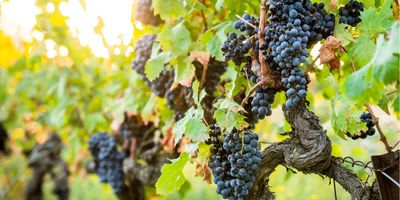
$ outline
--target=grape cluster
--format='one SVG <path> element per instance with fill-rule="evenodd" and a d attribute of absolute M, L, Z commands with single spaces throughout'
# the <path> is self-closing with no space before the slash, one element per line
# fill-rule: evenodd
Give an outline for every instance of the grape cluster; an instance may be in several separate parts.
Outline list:
<path fill-rule="evenodd" d="M 221 195 L 224 199 L 244 199 L 249 193 L 255 180 L 255 174 L 258 170 L 261 162 L 261 155 L 259 148 L 258 136 L 249 129 L 243 131 L 242 133 L 235 129 L 225 135 L 222 145 L 221 146 L 221 141 L 218 137 L 221 133 L 221 129 L 213 127 L 214 129 L 210 133 L 212 145 L 213 143 L 211 160 L 208 166 L 213 170 L 214 182 L 217 186 L 217 193 Z"/>
<path fill-rule="evenodd" d="M 216 89 L 219 83 L 220 79 L 222 75 L 226 70 L 228 65 L 227 62 L 222 62 L 217 60 L 213 57 L 211 57 L 207 66 L 207 70 L 205 75 L 205 79 L 204 86 L 206 93 L 210 95 L 213 95 L 213 93 Z M 193 62 L 193 63 L 195 67 L 195 71 L 196 79 L 200 82 L 202 79 L 203 71 L 204 67 L 203 66 L 200 62 L 196 61 Z"/>
<path fill-rule="evenodd" d="M 175 88 L 167 91 L 166 94 L 166 98 L 167 104 L 170 109 L 174 110 L 174 117 L 176 121 L 177 121 L 183 118 L 185 113 L 193 104 L 192 94 L 192 90 L 190 87 L 186 87 L 179 85 Z"/>
<path fill-rule="evenodd" d="M 156 26 L 162 23 L 162 21 L 159 15 L 154 16 L 154 12 L 152 8 L 152 0 L 139 0 L 136 4 L 135 15 L 135 19 L 145 24 L 155 25 Z"/>
<path fill-rule="evenodd" d="M 242 63 L 251 62 L 251 58 L 248 54 L 253 45 L 251 40 L 246 40 L 246 36 L 244 35 L 238 35 L 234 32 L 230 32 L 227 36 L 227 40 L 224 43 L 221 49 L 223 52 L 223 56 L 228 60 L 232 60 L 235 64 L 236 65 L 240 66 Z"/>
<path fill-rule="evenodd" d="M 281 71 L 282 78 L 282 82 L 286 90 L 286 95 L 287 99 L 285 105 L 289 108 L 290 108 L 299 104 L 301 100 L 305 98 L 307 93 L 307 85 L 309 81 L 308 80 L 305 75 L 304 71 L 303 71 L 298 67 L 296 67 L 292 69 L 285 69 Z"/>
<path fill-rule="evenodd" d="M 343 7 L 339 8 L 339 17 L 340 15 L 339 21 L 340 23 L 344 23 L 354 27 L 360 22 L 361 22 L 361 20 L 360 16 L 362 11 L 364 11 L 364 4 L 361 2 L 350 0 L 348 4 L 347 4 Z"/>
<path fill-rule="evenodd" d="M 304 71 L 301 70 L 300 65 L 306 61 L 309 54 L 308 48 L 320 40 L 325 38 L 333 34 L 334 24 L 334 16 L 327 13 L 324 9 L 324 4 L 312 3 L 308 0 L 293 1 L 279 0 L 272 0 L 267 3 L 270 12 L 268 13 L 269 21 L 264 30 L 264 39 L 268 45 L 261 45 L 260 48 L 265 56 L 272 70 L 280 70 L 282 83 L 285 89 L 287 100 L 285 104 L 289 109 L 297 105 L 305 98 L 307 90 L 307 85 L 308 81 Z"/>
<path fill-rule="evenodd" d="M 251 102 L 252 109 L 251 110 L 253 114 L 257 116 L 258 119 L 262 119 L 266 116 L 270 116 L 272 114 L 271 105 L 272 105 L 274 101 L 275 95 L 277 92 L 277 90 L 270 88 L 266 85 L 262 85 L 264 86 L 259 87 L 255 90 L 255 94 L 254 97 Z M 256 83 L 257 83 L 261 81 L 257 76 L 253 75 L 251 78 L 251 82 Z"/>
<path fill-rule="evenodd" d="M 346 136 L 347 136 L 353 139 L 353 140 L 360 139 L 358 138 L 364 139 L 368 136 L 371 136 L 375 134 L 375 129 L 374 127 L 375 125 L 369 112 L 364 112 L 360 117 L 360 121 L 365 122 L 368 129 L 367 130 L 367 131 L 360 130 L 360 135 L 353 135 L 348 132 L 346 132 Z"/>
<path fill-rule="evenodd" d="M 259 20 L 252 16 L 251 16 L 247 13 L 242 16 L 242 21 L 241 19 L 234 22 L 234 28 L 242 32 L 244 32 L 247 34 L 245 35 L 251 36 L 257 33 L 258 32 L 258 28 L 253 28 L 259 26 Z M 252 24 L 253 26 L 249 25 Z M 244 19 L 246 21 L 243 21 Z"/>
<path fill-rule="evenodd" d="M 122 162 L 124 158 L 124 153 L 118 151 L 117 149 L 116 142 L 114 138 L 105 133 L 99 133 L 92 136 L 89 140 L 89 149 L 91 153 L 95 160 L 96 166 L 96 174 L 100 177 L 100 181 L 104 183 L 108 183 L 112 186 L 114 193 L 120 193 L 124 184 L 124 175 L 122 169 Z"/>
<path fill-rule="evenodd" d="M 165 96 L 166 91 L 170 88 L 173 82 L 174 78 L 174 73 L 173 69 L 167 71 L 167 65 L 165 65 L 165 68 L 155 80 L 151 81 L 148 80 L 145 73 L 145 66 L 148 60 L 151 56 L 153 44 L 156 38 L 156 35 L 145 35 L 136 42 L 135 47 L 136 55 L 132 63 L 132 67 L 141 77 L 157 96 L 161 97 Z"/>
<path fill-rule="evenodd" d="M 316 43 L 322 39 L 324 39 L 333 34 L 334 29 L 335 25 L 335 16 L 332 14 L 328 14 L 324 8 L 325 7 L 324 3 L 314 3 L 312 7 L 313 8 L 309 8 L 312 15 L 308 18 L 304 19 L 305 23 L 310 25 L 309 26 L 311 27 L 310 36 L 307 45 L 308 49 L 309 48 Z M 310 4 L 307 3 L 308 7 Z"/>

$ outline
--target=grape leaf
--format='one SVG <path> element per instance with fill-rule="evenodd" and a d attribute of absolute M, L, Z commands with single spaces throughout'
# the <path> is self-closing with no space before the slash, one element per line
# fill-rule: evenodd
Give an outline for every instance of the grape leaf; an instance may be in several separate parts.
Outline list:
<path fill-rule="evenodd" d="M 367 64 L 370 61 L 374 54 L 376 49 L 376 46 L 370 38 L 369 36 L 365 35 L 361 35 L 352 45 L 348 53 L 349 53 L 349 57 L 351 57 L 354 61 L 356 66 L 363 66 Z"/>
<path fill-rule="evenodd" d="M 161 170 L 161 175 L 156 183 L 156 193 L 162 195 L 163 195 L 179 190 L 184 183 L 185 183 L 186 179 L 182 171 L 186 164 L 189 160 L 189 154 L 184 152 L 180 154 L 179 158 L 175 160 L 170 164 L 164 164 Z"/>
<path fill-rule="evenodd" d="M 347 131 L 348 132 L 353 134 L 359 132 L 364 126 L 364 125 L 359 119 L 360 113 L 361 115 L 360 109 L 357 105 L 353 103 L 347 98 L 342 95 L 338 95 L 333 99 L 332 104 L 332 120 L 331 122 L 336 134 L 338 134 L 341 138 L 345 139 L 344 135 Z"/>
<path fill-rule="evenodd" d="M 241 111 L 245 112 L 245 111 L 242 106 L 241 106 L 234 101 L 228 98 L 224 98 L 226 99 L 219 99 L 214 105 L 217 109 L 214 114 L 215 117 L 218 125 L 222 128 L 227 129 L 225 130 L 230 131 L 234 128 L 241 129 L 247 126 L 247 123 L 244 121 L 245 117 L 238 112 Z"/>
<path fill-rule="evenodd" d="M 378 9 L 377 9 L 373 7 L 367 9 L 363 12 L 361 14 L 361 20 L 362 20 L 358 26 L 361 32 L 362 31 L 371 36 L 375 35 L 376 33 L 385 32 L 390 26 L 394 20 L 392 14 L 390 7 L 392 3 L 392 0 L 388 0 Z"/>
<path fill-rule="evenodd" d="M 377 47 L 374 55 L 371 61 L 359 70 L 353 73 L 347 78 L 345 87 L 346 93 L 351 99 L 357 100 L 361 103 L 365 103 L 369 100 L 372 99 L 376 101 L 380 99 L 384 85 L 385 84 L 389 84 L 397 80 L 400 75 L 398 69 L 398 65 L 400 53 L 400 42 L 397 36 L 400 32 L 400 23 L 395 22 L 392 28 L 390 36 L 388 41 L 384 40 L 383 35 L 380 35 L 377 40 Z"/>
<path fill-rule="evenodd" d="M 384 94 L 380 95 L 383 97 L 378 101 L 378 106 L 389 115 L 390 115 L 390 113 L 388 105 L 389 101 L 388 97 Z"/>
<path fill-rule="evenodd" d="M 195 118 L 190 118 L 187 123 L 186 126 L 185 132 L 187 136 L 189 136 L 195 142 L 202 142 L 208 137 L 207 132 L 207 127 L 203 122 L 201 118 L 193 117 Z"/>
<path fill-rule="evenodd" d="M 370 66 L 364 66 L 364 67 L 357 71 L 353 73 L 346 79 L 345 86 L 345 92 L 348 97 L 359 102 L 361 104 L 368 102 L 371 99 L 376 100 L 376 101 L 380 99 L 380 95 L 376 95 L 378 94 L 382 94 L 381 93 L 383 89 L 383 85 L 378 83 L 372 76 L 372 67 Z M 375 95 L 371 95 L 371 94 L 375 94 Z"/>
<path fill-rule="evenodd" d="M 184 1 L 180 0 L 153 0 L 153 4 L 154 12 L 155 14 L 159 14 L 162 19 L 165 20 L 172 20 L 180 17 L 184 17 L 187 13 L 187 9 L 186 11 L 184 4 Z"/>
<path fill-rule="evenodd" d="M 202 44 L 207 46 L 206 49 L 212 56 L 221 61 L 223 54 L 222 50 L 221 52 L 221 47 L 223 43 L 226 39 L 226 36 L 225 31 L 227 27 L 231 26 L 231 23 L 227 22 L 223 22 L 213 27 L 203 34 L 200 39 L 201 43 Z"/>
<path fill-rule="evenodd" d="M 180 56 L 183 55 L 187 56 L 188 52 L 190 46 L 192 41 L 191 38 L 190 33 L 185 26 L 183 22 L 181 22 L 175 26 L 171 29 L 166 29 L 160 33 L 157 39 L 161 44 L 162 48 L 164 52 L 171 52 L 171 59 L 175 59 Z"/>
<path fill-rule="evenodd" d="M 203 88 L 200 92 L 200 95 L 199 92 L 199 82 L 196 80 L 195 80 L 192 85 L 193 93 L 193 99 L 195 103 L 198 107 L 201 107 L 200 103 L 202 100 L 207 94 L 205 90 Z"/>
<path fill-rule="evenodd" d="M 151 81 L 155 80 L 163 70 L 164 68 L 165 63 L 169 62 L 168 61 L 169 56 L 167 53 L 163 52 L 151 58 L 147 61 L 145 68 L 145 73 L 147 78 Z"/>
<path fill-rule="evenodd" d="M 170 63 L 174 65 L 175 65 L 175 81 L 180 84 L 184 86 L 189 87 L 191 86 L 193 77 L 195 72 L 195 69 L 190 60 L 188 56 L 182 56 L 173 62 Z"/>
<path fill-rule="evenodd" d="M 184 133 L 195 141 L 201 142 L 202 141 L 207 137 L 206 130 L 207 132 L 207 127 L 202 120 L 204 112 L 200 106 L 196 109 L 192 106 L 185 114 L 185 116 L 175 124 L 172 131 L 175 139 L 175 145 L 177 144 L 182 137 Z"/>
<path fill-rule="evenodd" d="M 206 162 L 208 158 L 208 156 L 210 152 L 210 146 L 205 144 L 206 143 L 200 143 L 198 146 L 198 157 L 201 162 Z"/>
<path fill-rule="evenodd" d="M 394 81 L 398 80 L 399 76 L 400 76 L 399 71 L 400 49 L 400 23 L 396 22 L 392 27 L 389 37 L 389 40 L 384 40 L 384 36 L 380 35 L 377 40 L 377 49 L 375 54 L 372 60 L 372 64 L 374 68 L 373 73 L 374 78 L 386 84 L 391 83 Z"/>
<path fill-rule="evenodd" d="M 347 31 L 346 27 L 348 27 L 348 25 L 344 24 L 336 24 L 335 27 L 334 32 L 334 36 L 339 39 L 340 39 L 343 46 L 347 46 L 349 44 L 354 40 L 351 33 Z"/>

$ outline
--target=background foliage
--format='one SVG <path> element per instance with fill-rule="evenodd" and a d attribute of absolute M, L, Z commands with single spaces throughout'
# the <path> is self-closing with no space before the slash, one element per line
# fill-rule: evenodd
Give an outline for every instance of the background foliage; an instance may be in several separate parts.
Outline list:
<path fill-rule="evenodd" d="M 259 1 L 219 0 L 200 1 L 194 0 L 153 0 L 154 9 L 166 23 L 159 27 L 148 27 L 134 21 L 132 17 L 128 16 L 133 28 L 130 41 L 117 44 L 107 41 L 103 29 L 107 24 L 101 16 L 92 30 L 100 37 L 108 56 L 95 55 L 93 48 L 81 41 L 74 30 L 69 24 L 71 17 L 63 14 L 60 8 L 64 1 L 36 0 L 35 5 L 41 11 L 36 14 L 36 22 L 30 33 L 32 40 L 26 40 L 7 33 L 5 26 L 0 26 L 0 120 L 7 128 L 11 137 L 9 143 L 13 152 L 9 157 L 0 156 L 0 196 L 6 193 L 9 199 L 20 199 L 30 174 L 23 152 L 46 139 L 50 132 L 54 131 L 60 134 L 65 145 L 62 154 L 70 167 L 71 199 L 115 199 L 109 186 L 100 184 L 96 176 L 86 174 L 84 167 L 90 157 L 86 146 L 90 135 L 99 131 L 113 132 L 122 119 L 124 111 L 138 113 L 148 120 L 160 119 L 161 126 L 165 129 L 174 125 L 172 111 L 166 108 L 164 99 L 155 96 L 139 77 L 130 67 L 133 56 L 132 48 L 136 40 L 146 33 L 159 33 L 157 40 L 164 53 L 154 54 L 146 68 L 147 78 L 152 79 L 158 76 L 164 66 L 159 64 L 168 62 L 176 67 L 175 83 L 187 84 L 194 72 L 189 54 L 195 51 L 205 51 L 222 60 L 220 48 L 237 15 L 247 12 L 254 14 L 259 13 Z M 398 122 L 400 105 L 399 83 L 400 25 L 394 18 L 390 7 L 393 1 L 375 0 L 365 0 L 366 9 L 361 16 L 363 21 L 354 29 L 339 24 L 335 29 L 335 36 L 341 39 L 347 53 L 341 57 L 343 67 L 331 73 L 326 66 L 318 65 L 311 75 L 312 80 L 307 98 L 311 103 L 311 110 L 317 114 L 332 141 L 334 156 L 349 156 L 365 162 L 369 161 L 371 156 L 386 152 L 377 135 L 361 141 L 344 140 L 343 133 L 347 131 L 355 132 L 361 128 L 358 118 L 365 103 L 371 103 L 391 144 L 399 139 L 399 126 Z M 333 187 L 327 180 L 315 175 L 294 174 L 281 167 L 271 177 L 271 186 L 278 199 L 333 199 Z M 155 188 L 149 188 L 152 198 L 169 199 L 219 199 L 213 185 L 206 184 L 200 177 L 194 177 L 194 165 L 187 160 L 172 168 L 163 170 L 178 171 L 182 177 L 176 185 L 159 183 L 157 193 L 161 194 L 170 193 L 165 196 L 157 196 Z M 229 81 L 226 97 L 218 103 L 217 121 L 228 128 L 236 126 L 241 116 L 232 114 L 239 109 L 230 99 L 240 86 L 248 84 L 231 62 L 224 78 Z M 286 97 L 280 94 L 274 104 L 273 115 L 259 122 L 256 129 L 264 143 L 262 147 L 285 138 L 278 134 L 290 129 L 283 116 L 280 106 Z M 188 121 L 175 124 L 176 136 L 187 127 Z M 204 139 L 206 132 L 202 129 L 191 138 Z M 54 199 L 50 191 L 51 185 L 46 184 L 46 199 Z M 368 176 L 363 169 L 354 168 L 363 179 Z M 3 16 L 9 1 L 0 1 Z M 348 194 L 339 188 L 339 199 L 348 198 Z M 357 72 L 352 73 L 350 58 L 354 61 Z M 332 10 L 337 13 L 337 6 L 348 2 L 340 0 Z M 83 9 L 87 9 L 85 1 L 77 1 Z M 53 5 L 55 10 L 48 9 L 49 5 Z M 324 1 L 328 6 L 331 1 Z M 134 10 L 135 3 L 130 9 Z"/>

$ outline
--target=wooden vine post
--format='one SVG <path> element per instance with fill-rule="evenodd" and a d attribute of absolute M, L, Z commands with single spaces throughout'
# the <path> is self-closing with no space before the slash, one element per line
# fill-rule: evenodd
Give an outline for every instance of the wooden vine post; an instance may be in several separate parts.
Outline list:
<path fill-rule="evenodd" d="M 372 156 L 371 158 L 375 172 L 380 192 L 380 196 L 382 200 L 394 200 L 399 199 L 400 190 L 399 177 L 399 150 L 387 153 L 382 155 Z"/>

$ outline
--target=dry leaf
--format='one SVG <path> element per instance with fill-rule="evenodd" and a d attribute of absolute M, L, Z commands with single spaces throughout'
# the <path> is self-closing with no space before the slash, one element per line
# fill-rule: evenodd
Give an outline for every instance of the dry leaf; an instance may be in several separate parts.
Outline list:
<path fill-rule="evenodd" d="M 191 139 L 189 137 L 185 136 L 183 136 L 180 142 L 180 147 L 179 145 L 178 151 L 179 153 L 184 152 L 185 148 L 186 145 L 191 143 Z"/>
<path fill-rule="evenodd" d="M 161 143 L 167 151 L 172 153 L 174 149 L 174 140 L 172 132 L 172 128 L 168 128 L 166 131 L 166 133 L 164 137 L 161 142 Z"/>
<path fill-rule="evenodd" d="M 338 4 L 338 0 L 331 0 L 329 5 L 330 11 L 335 11 Z"/>
<path fill-rule="evenodd" d="M 205 52 L 197 51 L 193 51 L 190 55 L 191 60 L 196 60 L 198 61 L 204 66 L 208 65 L 210 58 L 211 55 L 209 53 Z"/>
<path fill-rule="evenodd" d="M 341 50 L 341 43 L 340 39 L 338 39 L 332 36 L 329 36 L 321 47 L 319 51 L 320 53 L 320 63 L 323 64 L 327 63 L 331 71 L 336 69 L 340 68 L 340 61 L 336 54 L 336 53 L 339 49 L 339 54 Z"/>
<path fill-rule="evenodd" d="M 207 163 L 206 163 L 203 165 L 199 164 L 201 163 L 196 162 L 196 171 L 195 175 L 196 177 L 201 176 L 203 177 L 203 180 L 210 184 L 211 184 L 211 169 L 209 168 Z"/>

